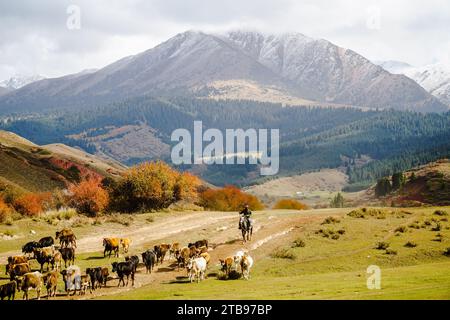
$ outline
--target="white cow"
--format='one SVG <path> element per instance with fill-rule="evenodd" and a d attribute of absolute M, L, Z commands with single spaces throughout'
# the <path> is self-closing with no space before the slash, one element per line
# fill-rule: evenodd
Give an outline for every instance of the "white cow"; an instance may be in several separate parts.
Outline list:
<path fill-rule="evenodd" d="M 241 273 L 244 278 L 244 279 L 249 280 L 250 276 L 250 271 L 253 265 L 254 261 L 253 258 L 247 253 L 245 252 L 241 255 L 235 255 L 234 258 L 235 264 L 240 266 Z"/>
<path fill-rule="evenodd" d="M 205 258 L 201 257 L 197 258 L 191 258 L 188 263 L 189 277 L 190 282 L 193 282 L 196 278 L 198 283 L 199 282 L 205 278 L 205 274 L 207 265 Z"/>

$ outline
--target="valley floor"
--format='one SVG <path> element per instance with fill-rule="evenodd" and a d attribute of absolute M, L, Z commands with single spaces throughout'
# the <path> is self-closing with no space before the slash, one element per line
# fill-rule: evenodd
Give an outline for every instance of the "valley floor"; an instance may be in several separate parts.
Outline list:
<path fill-rule="evenodd" d="M 199 284 L 188 283 L 185 270 L 177 270 L 173 258 L 168 259 L 151 274 L 146 274 L 143 265 L 137 271 L 135 287 L 117 288 L 116 274 L 112 274 L 107 287 L 85 296 L 66 297 L 61 280 L 57 299 L 326 299 L 450 299 L 450 258 L 442 253 L 450 246 L 450 217 L 432 214 L 438 208 L 379 208 L 384 213 L 379 217 L 367 215 L 362 219 L 346 215 L 352 208 L 295 211 L 291 210 L 271 210 L 254 212 L 255 228 L 252 241 L 243 245 L 237 225 L 238 214 L 231 212 L 163 212 L 122 217 L 121 223 L 76 217 L 68 220 L 42 219 L 16 221 L 12 226 L 0 225 L 0 233 L 12 235 L 12 240 L 0 240 L 0 263 L 4 265 L 8 256 L 21 253 L 19 249 L 25 242 L 49 235 L 65 226 L 71 226 L 79 238 L 76 263 L 82 270 L 90 266 L 107 266 L 110 270 L 112 261 L 122 261 L 124 256 L 121 251 L 120 258 L 103 258 L 102 237 L 127 237 L 132 239 L 130 254 L 138 254 L 158 243 L 179 241 L 182 245 L 204 238 L 209 240 L 211 260 L 208 270 L 208 278 Z M 250 280 L 219 280 L 220 272 L 217 259 L 232 255 L 240 249 L 247 249 L 255 261 Z M 381 270 L 381 289 L 367 289 L 368 275 L 366 271 L 369 265 L 379 266 Z M 390 250 L 376 250 L 377 242 L 388 242 Z M 336 220 L 328 224 L 322 224 L 329 215 Z M 6 277 L 2 271 L 0 283 L 7 282 Z M 302 240 L 306 246 L 296 246 L 297 240 Z M 416 247 L 404 247 L 407 242 L 414 243 Z M 37 262 L 32 261 L 32 268 L 38 268 Z M 450 213 L 450 207 L 441 208 Z M 20 292 L 15 298 L 22 298 Z M 433 231 L 439 225 L 439 231 Z"/>

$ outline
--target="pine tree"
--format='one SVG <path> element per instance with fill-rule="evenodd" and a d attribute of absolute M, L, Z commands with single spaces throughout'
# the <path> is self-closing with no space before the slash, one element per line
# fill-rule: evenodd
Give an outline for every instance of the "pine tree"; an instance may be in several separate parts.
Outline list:
<path fill-rule="evenodd" d="M 391 183 L 388 178 L 383 178 L 378 180 L 375 189 L 375 194 L 377 197 L 381 197 L 386 195 L 390 193 L 392 191 L 392 187 Z"/>
<path fill-rule="evenodd" d="M 344 206 L 344 198 L 340 192 L 338 192 L 338 194 L 331 200 L 330 205 L 331 207 L 336 208 L 343 208 Z"/>
<path fill-rule="evenodd" d="M 406 180 L 404 175 L 403 172 L 397 172 L 392 175 L 392 188 L 393 190 L 397 190 L 399 189 L 405 184 Z"/>

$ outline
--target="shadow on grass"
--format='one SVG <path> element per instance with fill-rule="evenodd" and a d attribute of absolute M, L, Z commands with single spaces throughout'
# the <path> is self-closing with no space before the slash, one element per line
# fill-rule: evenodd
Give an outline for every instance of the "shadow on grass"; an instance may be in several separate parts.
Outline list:
<path fill-rule="evenodd" d="M 159 267 L 156 271 L 157 273 L 166 272 L 170 272 L 174 271 L 174 269 L 169 267 Z"/>
<path fill-rule="evenodd" d="M 189 278 L 186 276 L 177 276 L 175 280 L 172 280 L 167 283 L 171 284 L 177 284 L 190 283 Z"/>
<path fill-rule="evenodd" d="M 107 259 L 107 257 L 99 256 L 91 256 L 84 259 L 85 260 L 98 260 Z"/>

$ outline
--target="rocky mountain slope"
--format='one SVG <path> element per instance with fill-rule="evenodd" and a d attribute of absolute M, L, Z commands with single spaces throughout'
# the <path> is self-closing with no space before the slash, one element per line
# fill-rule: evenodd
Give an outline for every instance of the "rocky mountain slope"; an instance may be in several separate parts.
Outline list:
<path fill-rule="evenodd" d="M 265 35 L 257 32 L 232 32 L 225 34 L 208 34 L 201 32 L 189 31 L 177 35 L 155 47 L 139 54 L 127 57 L 92 73 L 84 73 L 57 78 L 38 81 L 0 97 L 0 114 L 28 112 L 32 112 L 60 108 L 82 108 L 144 95 L 168 95 L 199 94 L 207 97 L 212 94 L 210 85 L 218 81 L 242 80 L 264 88 L 275 88 L 277 93 L 322 104 L 340 104 L 374 108 L 408 109 L 426 112 L 437 111 L 445 111 L 447 107 L 412 80 L 402 75 L 393 75 L 351 50 L 339 47 L 325 40 L 312 39 L 300 34 Z"/>

